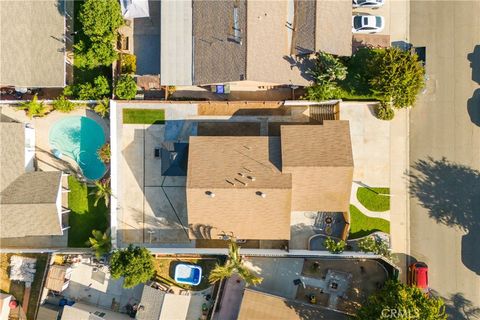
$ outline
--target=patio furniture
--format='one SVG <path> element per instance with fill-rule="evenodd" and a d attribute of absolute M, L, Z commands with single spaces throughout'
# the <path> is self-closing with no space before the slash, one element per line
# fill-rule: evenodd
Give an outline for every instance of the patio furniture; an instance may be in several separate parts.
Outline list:
<path fill-rule="evenodd" d="M 177 283 L 186 284 L 194 286 L 199 285 L 201 281 L 202 272 L 202 268 L 197 265 L 181 264 L 177 264 L 175 268 L 175 272 L 174 279 Z"/>

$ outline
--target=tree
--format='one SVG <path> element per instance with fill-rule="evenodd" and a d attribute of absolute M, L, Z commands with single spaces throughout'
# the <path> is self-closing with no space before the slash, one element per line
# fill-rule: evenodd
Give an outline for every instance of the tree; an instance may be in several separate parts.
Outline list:
<path fill-rule="evenodd" d="M 371 86 L 371 90 L 376 94 L 383 97 L 387 101 L 392 103 L 394 107 L 401 108 L 413 105 L 420 90 L 424 87 L 425 81 L 424 76 L 425 72 L 423 67 L 419 61 L 417 55 L 413 54 L 409 51 L 405 51 L 394 47 L 385 49 L 374 55 L 371 61 L 371 69 L 374 70 L 373 75 L 369 82 Z"/>
<path fill-rule="evenodd" d="M 392 318 L 395 314 L 395 319 L 405 320 L 409 319 L 438 320 L 446 319 L 444 301 L 441 299 L 426 295 L 416 287 L 409 286 L 394 280 L 387 281 L 382 289 L 369 297 L 367 301 L 357 312 L 357 318 L 361 320 L 380 319 Z"/>
<path fill-rule="evenodd" d="M 135 74 L 136 72 L 136 56 L 132 54 L 122 53 L 121 56 L 121 73 L 124 74 Z"/>
<path fill-rule="evenodd" d="M 106 164 L 110 163 L 111 154 L 110 145 L 109 143 L 105 143 L 104 145 L 97 150 L 97 154 L 100 160 Z"/>
<path fill-rule="evenodd" d="M 112 277 L 115 279 L 119 279 L 120 277 L 124 277 L 124 288 L 130 288 L 142 283 L 144 283 L 152 278 L 154 274 L 154 268 L 152 255 L 150 253 L 147 248 L 130 245 L 128 248 L 114 251 L 110 260 L 110 265 L 109 269 Z"/>
<path fill-rule="evenodd" d="M 103 98 L 110 93 L 110 87 L 108 81 L 105 76 L 99 76 L 94 79 L 93 85 L 90 83 L 86 83 L 80 84 L 76 90 L 74 90 L 79 99 L 84 100 L 97 100 Z"/>
<path fill-rule="evenodd" d="M 79 15 L 79 19 L 82 24 L 82 32 L 86 35 L 94 42 L 108 42 L 112 43 L 116 38 L 117 34 L 117 30 L 123 23 L 123 19 L 120 6 L 119 1 L 115 0 L 85 0 Z"/>
<path fill-rule="evenodd" d="M 344 80 L 347 75 L 347 67 L 337 58 L 331 54 L 324 52 L 319 51 L 316 55 L 314 62 L 314 67 L 306 72 L 312 75 L 316 84 L 323 84 L 327 82 L 334 82 L 338 80 Z"/>
<path fill-rule="evenodd" d="M 104 232 L 102 232 L 98 230 L 93 230 L 92 232 L 92 236 L 94 237 L 89 237 L 89 240 L 86 242 L 95 253 L 96 257 L 99 258 L 104 255 L 110 252 L 111 248 L 111 244 L 110 229 L 108 229 Z"/>
<path fill-rule="evenodd" d="M 109 100 L 108 98 L 104 98 L 94 107 L 94 111 L 102 117 L 105 118 L 109 112 Z"/>
<path fill-rule="evenodd" d="M 333 239 L 329 237 L 324 241 L 324 245 L 327 250 L 332 253 L 337 254 L 343 252 L 346 246 L 346 242 L 342 240 L 340 240 L 337 242 Z"/>
<path fill-rule="evenodd" d="M 118 57 L 118 53 L 111 42 L 99 42 L 81 41 L 74 46 L 75 54 L 76 66 L 81 67 L 79 68 L 93 69 L 100 66 L 108 66 L 112 64 Z"/>
<path fill-rule="evenodd" d="M 335 99 L 339 97 L 341 92 L 335 83 L 331 82 L 326 82 L 320 85 L 316 84 L 306 88 L 306 92 L 302 99 L 313 101 L 322 101 L 326 100 Z"/>
<path fill-rule="evenodd" d="M 122 75 L 117 81 L 116 83 L 115 92 L 116 97 L 123 100 L 129 100 L 134 98 L 136 94 L 137 90 L 137 87 L 134 78 L 130 75 Z"/>
<path fill-rule="evenodd" d="M 209 278 L 210 284 L 230 277 L 234 274 L 236 274 L 245 281 L 247 286 L 252 285 L 256 285 L 262 282 L 263 279 L 253 274 L 249 268 L 245 266 L 239 253 L 239 248 L 237 244 L 234 240 L 230 240 L 229 245 L 229 249 L 228 258 L 225 264 L 223 265 L 216 264 L 215 268 L 210 272 Z"/>
<path fill-rule="evenodd" d="M 38 102 L 38 98 L 36 94 L 35 95 L 31 101 L 28 101 L 21 104 L 17 107 L 17 109 L 26 111 L 28 117 L 32 118 L 35 117 L 41 117 L 45 116 L 47 110 L 45 106 L 43 100 L 42 102 Z"/>
<path fill-rule="evenodd" d="M 89 194 L 95 196 L 95 200 L 94 205 L 96 207 L 97 206 L 100 199 L 104 199 L 104 201 L 107 208 L 109 206 L 110 198 L 112 195 L 112 193 L 110 185 L 110 178 L 106 178 L 99 181 L 95 181 L 95 183 L 96 189 Z"/>
<path fill-rule="evenodd" d="M 75 103 L 72 102 L 67 99 L 64 95 L 60 95 L 52 104 L 54 109 L 58 111 L 66 113 L 70 112 L 74 110 L 76 106 Z"/>

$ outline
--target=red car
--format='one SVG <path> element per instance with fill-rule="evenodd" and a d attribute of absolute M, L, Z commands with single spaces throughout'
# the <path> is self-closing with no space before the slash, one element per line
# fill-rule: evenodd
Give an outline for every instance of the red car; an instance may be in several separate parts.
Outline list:
<path fill-rule="evenodd" d="M 410 275 L 409 278 L 409 284 L 417 287 L 423 291 L 423 292 L 427 293 L 429 292 L 428 283 L 428 266 L 423 262 L 416 262 L 409 266 Z"/>

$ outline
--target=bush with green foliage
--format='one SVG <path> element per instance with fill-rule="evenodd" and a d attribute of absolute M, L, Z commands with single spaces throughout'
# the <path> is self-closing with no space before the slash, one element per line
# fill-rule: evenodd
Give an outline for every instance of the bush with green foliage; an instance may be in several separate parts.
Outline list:
<path fill-rule="evenodd" d="M 375 108 L 375 113 L 377 118 L 383 120 L 389 121 L 393 119 L 395 114 L 395 110 L 385 103 L 381 102 Z"/>
<path fill-rule="evenodd" d="M 109 267 L 111 275 L 114 279 L 118 279 L 121 277 L 125 278 L 123 284 L 124 288 L 130 288 L 142 283 L 144 283 L 151 279 L 154 275 L 154 269 L 153 258 L 150 252 L 145 247 L 135 247 L 130 244 L 128 248 L 116 250 L 112 255 L 110 262 L 110 267 Z"/>
<path fill-rule="evenodd" d="M 391 254 L 390 249 L 387 243 L 378 237 L 370 236 L 366 236 L 368 237 L 363 238 L 358 241 L 358 246 L 361 251 L 366 252 L 366 253 L 371 252 L 375 254 L 384 256 L 388 258 L 391 258 Z"/>
<path fill-rule="evenodd" d="M 346 242 L 342 240 L 339 240 L 338 242 L 333 239 L 329 237 L 324 241 L 324 245 L 327 250 L 331 253 L 332 253 L 336 254 L 341 253 L 345 250 L 346 244 Z"/>
<path fill-rule="evenodd" d="M 95 100 L 102 99 L 107 96 L 110 92 L 110 86 L 106 77 L 104 76 L 99 76 L 94 79 L 93 84 L 88 82 L 73 86 L 69 86 L 64 89 L 64 94 L 67 95 L 76 97 L 82 100 Z"/>
<path fill-rule="evenodd" d="M 109 143 L 105 143 L 104 145 L 100 147 L 97 151 L 97 154 L 99 158 L 102 162 L 106 164 L 110 163 L 111 154 L 110 145 Z"/>
<path fill-rule="evenodd" d="M 80 68 L 91 69 L 101 66 L 109 66 L 118 58 L 118 54 L 114 47 L 112 43 L 108 42 L 92 42 L 88 44 L 83 41 L 81 41 L 74 46 L 75 58 L 75 65 Z"/>
<path fill-rule="evenodd" d="M 137 86 L 134 79 L 131 75 L 123 75 L 117 80 L 115 88 L 115 95 L 118 99 L 125 100 L 129 100 L 134 98 L 137 92 Z"/>
<path fill-rule="evenodd" d="M 111 43 L 116 40 L 118 28 L 123 25 L 123 18 L 121 12 L 120 2 L 116 0 L 85 0 L 79 15 L 79 19 L 82 24 L 82 32 L 89 37 L 92 42 L 109 42 Z"/>
<path fill-rule="evenodd" d="M 383 50 L 374 56 L 371 62 L 372 70 L 372 77 L 369 82 L 371 86 L 371 90 L 377 95 L 383 97 L 383 100 L 390 102 L 395 108 L 400 108 L 412 106 L 416 100 L 416 97 L 425 84 L 425 71 L 416 54 L 395 47 L 391 47 Z"/>
<path fill-rule="evenodd" d="M 394 280 L 390 280 L 385 283 L 382 289 L 369 296 L 367 302 L 363 304 L 357 313 L 356 318 L 360 320 L 382 319 L 393 318 L 395 312 L 395 319 L 403 319 L 442 320 L 447 319 L 444 302 L 441 298 L 437 298 L 431 295 L 427 296 L 421 290 L 416 287 L 407 285 Z"/>
<path fill-rule="evenodd" d="M 29 118 L 38 117 L 42 117 L 46 115 L 47 109 L 43 101 L 39 102 L 38 103 L 38 98 L 36 94 L 35 94 L 32 100 L 22 103 L 18 106 L 17 105 L 17 109 L 21 110 L 25 110 Z"/>
<path fill-rule="evenodd" d="M 121 73 L 124 74 L 135 74 L 136 72 L 136 56 L 132 54 L 122 53 L 121 56 Z"/>
<path fill-rule="evenodd" d="M 75 110 L 76 106 L 76 104 L 68 100 L 64 95 L 60 95 L 57 99 L 53 101 L 52 105 L 54 109 L 60 112 L 67 113 L 71 112 L 71 111 Z"/>
<path fill-rule="evenodd" d="M 98 102 L 98 104 L 94 107 L 94 111 L 102 117 L 104 118 L 108 115 L 109 111 L 109 99 L 107 98 L 105 98 Z"/>
<path fill-rule="evenodd" d="M 332 82 L 326 82 L 323 84 L 316 84 L 306 88 L 306 93 L 302 98 L 306 100 L 313 101 L 322 101 L 339 98 L 340 91 L 336 84 Z"/>
<path fill-rule="evenodd" d="M 331 54 L 324 52 L 319 51 L 316 55 L 314 62 L 314 67 L 306 72 L 313 76 L 315 84 L 323 84 L 327 82 L 335 82 L 339 80 L 344 80 L 347 75 L 347 69 L 345 65 L 337 58 Z"/>

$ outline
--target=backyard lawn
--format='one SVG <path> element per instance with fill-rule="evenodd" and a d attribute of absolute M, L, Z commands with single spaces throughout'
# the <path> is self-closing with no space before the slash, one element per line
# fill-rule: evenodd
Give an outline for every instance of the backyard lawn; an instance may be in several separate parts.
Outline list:
<path fill-rule="evenodd" d="M 172 258 L 154 258 L 155 273 L 155 277 L 156 281 L 164 283 L 168 285 L 174 285 L 182 288 L 186 290 L 198 291 L 203 290 L 211 286 L 212 285 L 208 282 L 208 278 L 210 271 L 214 268 L 216 263 L 221 263 L 218 259 L 212 258 L 184 258 L 180 259 Z M 175 266 L 180 263 L 194 264 L 202 267 L 202 278 L 201 283 L 197 286 L 193 286 L 182 284 L 176 283 L 174 280 L 174 274 Z"/>
<path fill-rule="evenodd" d="M 357 198 L 362 205 L 366 208 L 371 211 L 382 212 L 390 210 L 390 188 L 372 188 L 360 187 L 357 191 Z"/>
<path fill-rule="evenodd" d="M 35 277 L 31 289 L 30 297 L 28 304 L 27 319 L 34 319 L 42 289 L 42 282 L 48 258 L 48 254 L 20 254 L 18 255 L 37 259 Z M 9 276 L 9 267 L 10 257 L 14 254 L 0 254 L 0 291 L 6 293 L 11 293 L 23 306 L 23 297 L 25 289 L 25 284 L 22 282 L 14 281 L 10 281 Z"/>
<path fill-rule="evenodd" d="M 102 198 L 98 203 L 97 208 L 93 204 L 95 200 L 93 195 L 89 195 L 95 188 L 87 187 L 86 184 L 78 182 L 75 177 L 71 176 L 68 179 L 70 191 L 68 195 L 69 208 L 71 211 L 69 215 L 69 224 L 71 227 L 68 231 L 68 247 L 88 247 L 87 242 L 91 234 L 94 229 L 104 232 L 108 227 L 109 223 L 108 218 L 109 212 Z"/>
<path fill-rule="evenodd" d="M 367 216 L 361 212 L 358 208 L 353 205 L 350 205 L 350 214 L 351 218 L 350 225 L 350 234 L 349 238 L 352 239 L 359 238 L 370 234 L 376 231 L 381 231 L 386 233 L 390 233 L 390 223 L 388 220 L 377 218 L 372 218 Z"/>
<path fill-rule="evenodd" d="M 123 109 L 123 124 L 163 124 L 165 119 L 165 111 L 162 109 Z"/>

